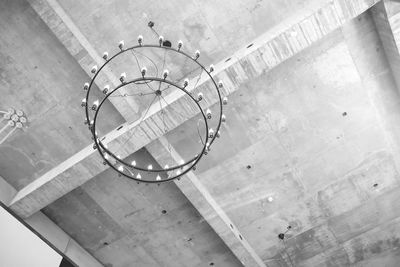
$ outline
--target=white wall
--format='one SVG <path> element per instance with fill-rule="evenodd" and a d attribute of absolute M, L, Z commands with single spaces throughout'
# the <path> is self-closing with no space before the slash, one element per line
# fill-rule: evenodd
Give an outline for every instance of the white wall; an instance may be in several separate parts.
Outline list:
<path fill-rule="evenodd" d="M 0 206 L 0 267 L 59 267 L 62 257 L 27 228 Z"/>

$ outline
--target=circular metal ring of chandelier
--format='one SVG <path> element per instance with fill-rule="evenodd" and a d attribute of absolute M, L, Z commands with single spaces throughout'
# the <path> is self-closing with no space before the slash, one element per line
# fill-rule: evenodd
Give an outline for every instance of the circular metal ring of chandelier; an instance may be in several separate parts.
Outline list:
<path fill-rule="evenodd" d="M 86 95 L 81 104 L 85 109 L 86 119 L 84 124 L 88 124 L 94 143 L 93 148 L 97 149 L 102 158 L 105 165 L 108 165 L 120 175 L 140 182 L 151 183 L 158 183 L 170 181 L 179 178 L 188 172 L 195 169 L 197 164 L 203 156 L 207 154 L 216 138 L 220 136 L 220 131 L 221 123 L 225 121 L 225 115 L 223 115 L 223 104 L 227 104 L 227 97 L 222 98 L 220 90 L 223 86 L 221 80 L 218 85 L 211 74 L 215 69 L 212 65 L 207 70 L 198 60 L 200 52 L 196 50 L 194 58 L 182 51 L 182 43 L 180 40 L 177 48 L 163 45 L 163 39 L 160 35 L 159 45 L 143 45 L 143 37 L 139 36 L 138 40 L 139 45 L 124 48 L 122 40 L 119 45 L 120 51 L 109 58 L 106 51 L 103 56 L 104 64 L 98 69 L 94 65 L 91 71 L 94 75 L 89 83 L 85 83 L 84 88 Z M 119 90 L 131 84 L 141 84 L 150 82 L 156 82 L 174 87 L 182 92 L 189 97 L 195 103 L 204 122 L 205 130 L 203 145 L 199 152 L 190 159 L 185 162 L 180 162 L 171 167 L 167 165 L 163 168 L 153 168 L 151 164 L 146 167 L 138 166 L 135 161 L 129 162 L 122 159 L 107 147 L 98 136 L 96 130 L 98 115 L 103 104 Z M 169 70 L 164 70 L 163 77 L 147 76 L 147 70 L 145 67 L 141 69 L 141 76 L 134 77 L 130 79 L 126 79 L 126 74 L 121 74 L 120 84 L 111 90 L 103 90 L 104 97 L 101 101 L 97 100 L 91 105 L 88 104 L 89 98 L 99 73 L 110 63 L 116 58 L 128 52 L 145 48 L 150 49 L 164 49 L 183 56 L 198 65 L 198 67 L 208 75 L 217 94 L 218 98 L 217 104 L 219 113 L 217 118 L 218 122 L 215 131 L 209 127 L 208 120 L 211 119 L 211 112 L 208 108 L 205 112 L 200 103 L 204 96 L 200 92 L 196 98 L 188 89 L 190 83 L 187 78 L 182 84 L 168 79 Z M 153 92 L 156 96 L 161 94 L 160 89 Z M 164 173 L 165 178 L 161 178 L 160 173 Z"/>

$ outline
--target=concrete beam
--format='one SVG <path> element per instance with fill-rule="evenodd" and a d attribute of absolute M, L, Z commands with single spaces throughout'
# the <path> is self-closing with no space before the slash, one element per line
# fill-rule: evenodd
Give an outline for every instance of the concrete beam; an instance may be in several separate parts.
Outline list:
<path fill-rule="evenodd" d="M 94 64 L 100 66 L 105 62 L 102 58 L 61 7 L 56 0 L 28 0 L 32 7 L 60 41 L 88 74 L 89 76 L 93 75 L 89 72 Z M 137 114 L 139 107 L 135 100 L 121 97 L 122 98 L 109 98 L 110 101 L 127 121 L 132 121 L 138 118 Z M 97 84 L 98 88 L 103 88 L 104 85 L 109 83 L 115 86 L 120 84 L 119 80 L 109 68 L 105 68 L 101 71 L 106 75 L 99 75 L 97 79 Z M 119 90 L 118 94 L 124 94 L 124 90 Z"/>
<path fill-rule="evenodd" d="M 252 46 L 239 50 L 227 61 L 223 61 L 215 65 L 215 75 L 217 80 L 221 79 L 225 85 L 222 93 L 227 96 L 236 91 L 251 80 L 256 78 L 315 43 L 328 34 L 373 6 L 378 0 L 335 0 L 315 11 L 307 11 L 301 17 L 289 18 L 254 41 Z M 89 146 L 21 190 L 12 201 L 11 208 L 21 216 L 27 217 L 34 213 L 93 177 L 105 168 L 100 162 L 100 158 L 93 155 L 93 149 Z M 104 142 L 113 145 L 124 144 L 125 151 L 121 152 L 121 157 L 125 157 L 163 135 L 162 116 L 158 105 L 154 105 L 150 109 L 142 123 L 134 122 L 128 122 L 105 136 Z M 170 105 L 165 110 L 167 117 L 174 118 L 166 121 L 167 127 L 171 130 L 197 114 L 191 107 L 190 101 L 179 92 L 166 96 L 166 99 Z M 204 102 L 211 106 L 217 101 L 209 80 L 202 79 L 194 92 L 201 91 L 204 95 Z M 168 116 L 173 110 L 180 110 L 182 116 Z"/>
<path fill-rule="evenodd" d="M 176 180 L 175 183 L 178 187 L 209 224 L 231 250 L 244 266 L 264 267 L 266 266 L 243 236 L 240 231 L 211 195 L 207 189 L 193 172 L 189 171 L 181 180 Z M 183 159 L 175 149 L 169 145 L 165 137 L 161 137 L 156 141 L 147 146 L 147 148 L 150 153 L 157 161 L 162 166 L 172 161 L 178 163 Z"/>
<path fill-rule="evenodd" d="M 400 2 L 395 0 L 383 0 L 372 9 L 372 13 L 374 21 L 385 51 L 387 57 L 391 68 L 398 88 L 400 89 L 400 56 L 399 52 L 400 44 Z"/>

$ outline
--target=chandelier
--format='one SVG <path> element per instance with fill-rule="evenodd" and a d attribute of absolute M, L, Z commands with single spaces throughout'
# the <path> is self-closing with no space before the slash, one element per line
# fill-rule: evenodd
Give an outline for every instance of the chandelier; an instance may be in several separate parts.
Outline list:
<path fill-rule="evenodd" d="M 84 84 L 83 89 L 87 93 L 81 104 L 85 111 L 85 122 L 88 126 L 93 142 L 93 148 L 98 151 L 103 160 L 103 164 L 109 166 L 117 172 L 119 176 L 123 176 L 139 182 L 152 183 L 160 183 L 179 178 L 188 172 L 195 169 L 200 160 L 209 153 L 213 143 L 220 135 L 221 124 L 226 120 L 222 106 L 227 104 L 227 98 L 221 96 L 223 84 L 220 80 L 217 84 L 213 77 L 214 65 L 206 68 L 199 62 L 200 54 L 198 50 L 191 56 L 183 50 L 183 42 L 179 41 L 175 47 L 162 36 L 157 34 L 159 44 L 145 44 L 141 34 L 137 39 L 138 45 L 127 47 L 122 40 L 118 45 L 119 50 L 111 56 L 105 51 L 102 57 L 105 62 L 100 66 L 93 66 L 91 70 L 93 76 L 90 81 Z M 159 167 L 127 157 L 125 160 L 118 155 L 118 149 L 124 149 L 124 144 L 119 144 L 119 148 L 111 148 L 106 144 L 102 142 L 102 134 L 98 133 L 101 110 L 107 99 L 116 98 L 134 98 L 139 99 L 139 103 L 146 104 L 148 108 L 144 108 L 139 123 L 144 120 L 151 106 L 158 105 L 162 119 L 159 126 L 164 129 L 166 135 L 170 129 L 166 125 L 166 116 L 180 116 L 179 111 L 169 108 L 170 104 L 165 98 L 170 90 L 182 92 L 181 97 L 189 98 L 195 110 L 194 115 L 199 117 L 195 127 L 190 133 L 197 132 L 199 148 L 190 156 L 186 159 Z M 103 70 L 115 70 L 122 67 L 124 61 L 129 71 L 120 73 L 118 83 L 112 87 L 106 83 L 100 93 L 96 86 L 105 82 L 99 78 Z M 203 80 L 211 84 L 212 91 L 215 96 L 213 101 L 207 101 L 207 96 L 201 92 L 195 93 L 199 81 L 203 74 Z M 199 74 L 195 75 L 187 70 L 187 64 L 191 64 Z M 179 73 L 182 77 L 174 76 L 173 72 Z M 168 63 L 168 59 L 175 61 L 172 65 Z M 168 64 L 170 65 L 172 69 L 165 68 Z M 211 104 L 216 98 L 218 103 Z M 211 127 L 212 121 L 215 127 Z M 177 59 L 181 58 L 178 64 Z"/>

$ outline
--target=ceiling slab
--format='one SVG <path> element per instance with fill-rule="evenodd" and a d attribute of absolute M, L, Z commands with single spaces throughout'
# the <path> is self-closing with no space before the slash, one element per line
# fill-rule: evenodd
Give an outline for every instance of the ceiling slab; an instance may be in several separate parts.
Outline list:
<path fill-rule="evenodd" d="M 330 32 L 375 4 L 375 1 L 359 1 L 334 1 L 324 6 L 311 15 L 307 15 L 300 20 L 289 24 L 285 22 L 273 29 L 273 34 L 269 33 L 255 42 L 250 48 L 239 51 L 231 57 L 230 61 L 216 64 L 216 77 L 224 81 L 225 85 L 224 94 L 228 95 L 237 90 L 251 78 L 253 79 L 291 57 L 317 41 Z M 64 177 L 70 177 L 74 170 L 73 166 L 77 161 L 71 161 L 66 164 L 70 166 L 61 172 L 55 171 L 50 175 L 46 175 L 35 182 L 38 186 L 32 184 L 18 194 L 11 205 L 14 210 L 22 216 L 28 216 L 70 191 L 78 184 L 88 180 L 92 176 L 81 176 L 79 182 L 65 183 L 60 189 L 60 181 L 66 181 Z M 163 135 L 164 131 L 159 128 L 158 122 L 162 121 L 157 107 L 153 106 L 142 124 L 124 124 L 124 128 L 107 134 L 105 142 L 126 143 L 127 150 L 122 157 L 128 156 L 128 152 L 134 151 Z M 173 129 L 194 115 L 192 111 L 184 108 L 188 106 L 188 100 L 180 95 L 167 95 L 171 107 L 175 107 L 183 114 L 188 114 L 168 123 L 168 128 Z M 209 94 L 210 89 L 206 82 L 198 87 L 204 93 L 206 103 L 211 105 L 217 100 Z M 91 166 L 99 166 L 98 162 L 92 162 L 87 159 Z M 87 156 L 92 155 L 92 151 L 86 149 Z M 134 142 L 123 142 L 131 137 Z M 57 190 L 51 190 L 53 186 Z M 99 168 L 99 172 L 104 169 Z"/>

